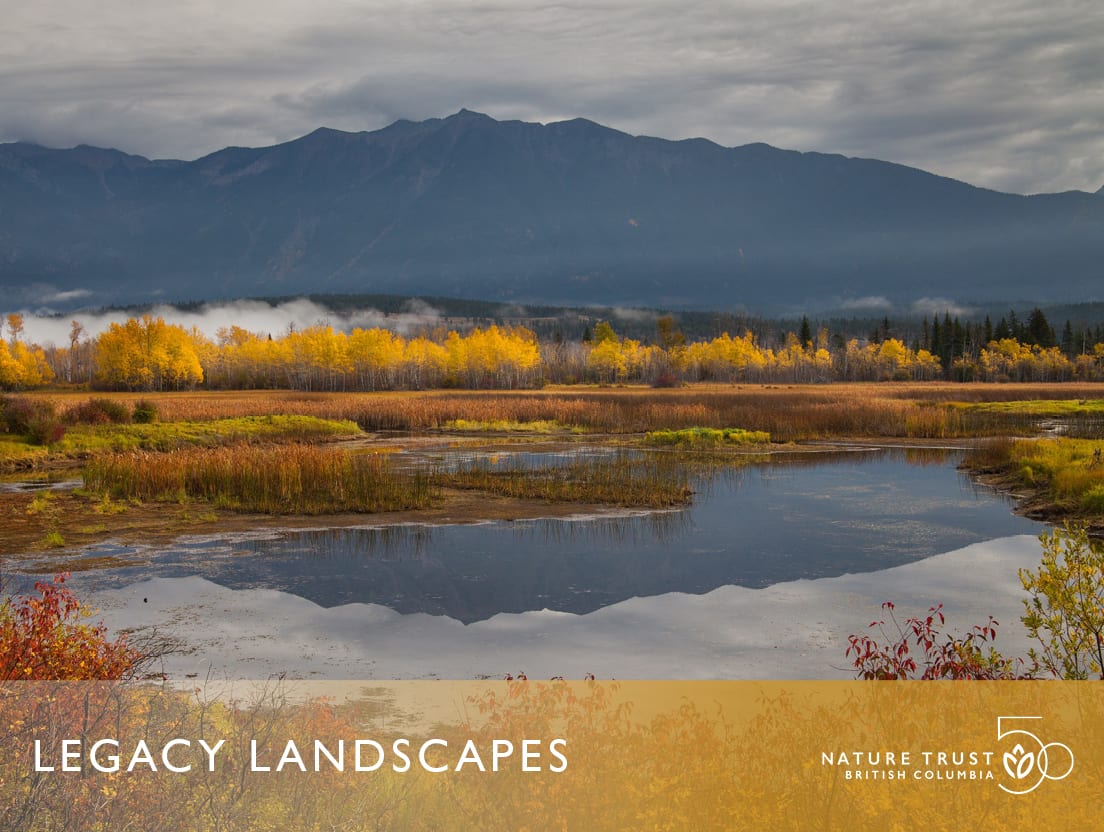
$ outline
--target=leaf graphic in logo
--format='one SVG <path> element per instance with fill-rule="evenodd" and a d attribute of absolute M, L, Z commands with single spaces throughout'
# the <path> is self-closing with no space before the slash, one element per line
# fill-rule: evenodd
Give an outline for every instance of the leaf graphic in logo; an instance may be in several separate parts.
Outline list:
<path fill-rule="evenodd" d="M 1005 752 L 1003 756 L 1003 764 L 1006 771 L 1010 776 L 1018 780 L 1027 777 L 1034 767 L 1035 759 L 1034 753 L 1025 751 L 1022 745 L 1017 744 L 1011 752 Z"/>

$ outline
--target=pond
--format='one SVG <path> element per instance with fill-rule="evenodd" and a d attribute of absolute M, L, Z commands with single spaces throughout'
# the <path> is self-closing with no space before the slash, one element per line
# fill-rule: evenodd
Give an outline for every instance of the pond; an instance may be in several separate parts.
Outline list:
<path fill-rule="evenodd" d="M 781 610 L 766 601 L 796 587 L 846 588 L 864 576 L 877 576 L 886 590 L 922 597 L 932 569 L 908 572 L 908 565 L 996 540 L 1013 540 L 1008 578 L 1035 548 L 1041 525 L 1013 514 L 1007 500 L 958 473 L 956 452 L 873 449 L 829 453 L 774 454 L 769 461 L 694 478 L 694 504 L 680 511 L 448 526 L 412 525 L 288 531 L 274 529 L 227 537 L 194 537 L 155 547 L 94 546 L 80 556 L 121 565 L 78 573 L 73 579 L 80 592 L 102 607 L 110 623 L 178 626 L 190 619 L 210 621 L 211 637 L 188 632 L 200 658 L 220 639 L 229 639 L 219 615 L 255 619 L 246 629 L 255 647 L 236 646 L 227 673 L 250 675 L 250 667 L 281 673 L 278 655 L 288 644 L 275 620 L 292 621 L 296 610 L 309 618 L 318 662 L 303 664 L 301 652 L 286 652 L 293 673 L 330 674 L 334 657 L 369 635 L 360 628 L 390 629 L 412 655 L 426 657 L 424 664 L 387 665 L 376 644 L 362 647 L 372 656 L 369 676 L 448 675 L 456 662 L 426 655 L 433 638 L 473 657 L 466 674 L 517 672 L 517 663 L 495 668 L 480 663 L 520 650 L 518 662 L 533 651 L 486 635 L 512 628 L 547 646 L 556 642 L 567 613 L 606 646 L 612 665 L 623 666 L 623 647 L 662 630 L 688 647 L 740 609 Z M 652 609 L 627 637 L 598 629 L 598 621 L 645 604 Z M 985 620 L 985 585 L 964 597 L 970 615 Z M 984 573 L 960 557 L 950 569 L 964 586 Z M 870 610 L 850 610 L 845 599 L 836 612 L 853 613 L 856 630 L 870 621 Z M 468 631 L 461 647 L 438 631 L 460 626 Z M 622 675 L 640 675 L 649 662 L 628 663 Z M 683 671 L 688 676 L 710 675 L 708 668 L 697 666 Z M 827 631 L 824 639 L 837 647 L 844 634 Z M 715 668 L 737 660 L 722 649 Z M 570 668 L 551 666 L 553 673 L 572 673 Z M 341 632 L 353 640 L 340 649 Z M 537 454 L 527 462 L 549 464 Z M 714 597 L 731 597 L 727 608 Z"/>

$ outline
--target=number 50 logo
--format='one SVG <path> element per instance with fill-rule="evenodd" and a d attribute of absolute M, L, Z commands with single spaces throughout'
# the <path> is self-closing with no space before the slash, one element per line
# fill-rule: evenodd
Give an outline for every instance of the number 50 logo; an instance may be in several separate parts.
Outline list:
<path fill-rule="evenodd" d="M 1058 742 L 1044 743 L 1034 733 L 1019 727 L 1004 727 L 1007 723 L 1015 721 L 1042 720 L 1037 716 L 1030 717 L 1016 716 L 1012 717 L 998 717 L 997 739 L 1015 743 L 1012 749 L 1003 753 L 1003 768 L 1015 783 L 1023 788 L 1014 789 L 998 784 L 1007 793 L 1017 795 L 1027 794 L 1035 790 L 1045 780 L 1063 780 L 1072 772 L 1074 765 L 1074 756 L 1070 747 Z M 1060 773 L 1051 770 L 1052 765 L 1061 766 L 1065 761 L 1068 756 L 1068 766 Z M 1057 763 L 1052 757 L 1058 757 Z"/>

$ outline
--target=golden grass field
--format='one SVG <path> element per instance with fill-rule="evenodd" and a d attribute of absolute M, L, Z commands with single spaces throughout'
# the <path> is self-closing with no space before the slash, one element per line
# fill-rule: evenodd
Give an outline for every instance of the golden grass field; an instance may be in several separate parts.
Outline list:
<path fill-rule="evenodd" d="M 843 383 L 822 385 L 694 385 L 667 391 L 641 387 L 550 386 L 536 391 L 433 391 L 362 393 L 308 393 L 271 390 L 128 394 L 73 392 L 43 392 L 30 395 L 50 399 L 62 411 L 92 397 L 117 399 L 129 407 L 142 398 L 155 402 L 163 421 L 197 421 L 259 415 L 290 414 L 356 421 L 364 430 L 439 430 L 458 420 L 477 422 L 549 422 L 593 432 L 628 433 L 697 427 L 732 428 L 768 432 L 775 441 L 853 437 L 893 437 L 938 438 L 999 435 L 1029 425 L 1036 416 L 1031 410 L 951 408 L 949 404 L 1051 400 L 1076 401 L 1104 399 L 1104 384 Z"/>

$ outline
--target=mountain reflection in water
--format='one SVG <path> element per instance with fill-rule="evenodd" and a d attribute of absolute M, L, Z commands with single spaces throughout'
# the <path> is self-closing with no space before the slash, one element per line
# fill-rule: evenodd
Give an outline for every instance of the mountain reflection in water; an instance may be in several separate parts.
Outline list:
<path fill-rule="evenodd" d="M 1007 500 L 974 485 L 954 469 L 957 453 L 882 450 L 783 456 L 738 468 L 722 467 L 695 475 L 695 502 L 684 511 L 440 526 L 412 525 L 273 532 L 262 535 L 182 539 L 164 547 L 90 546 L 85 557 L 126 556 L 132 565 L 84 573 L 81 582 L 93 589 L 126 586 L 146 578 L 197 575 L 231 589 L 273 589 L 292 593 L 325 607 L 373 602 L 403 613 L 444 615 L 469 623 L 508 613 L 545 609 L 584 614 L 627 599 L 676 592 L 702 594 L 727 585 L 761 588 L 780 582 L 879 571 L 994 537 L 1038 533 L 1040 525 L 1012 514 Z"/>

